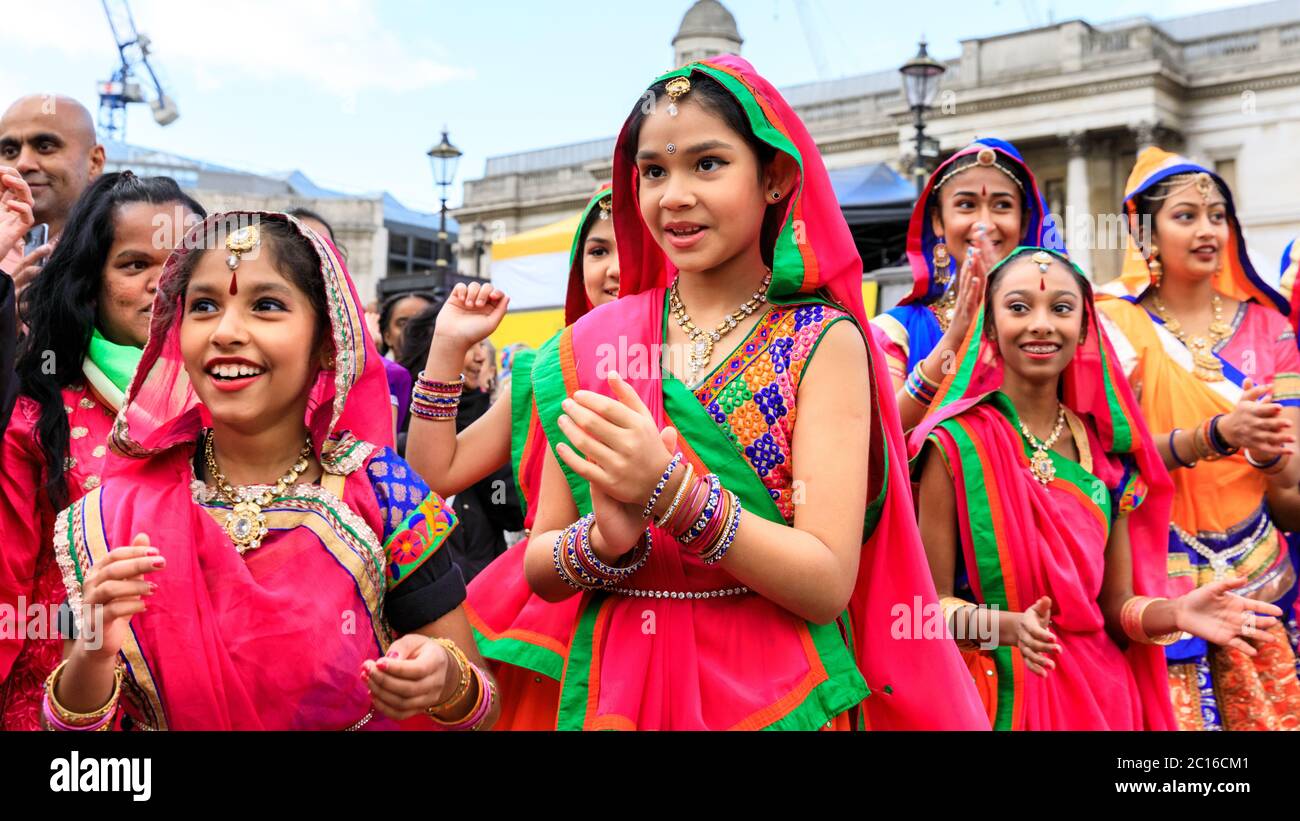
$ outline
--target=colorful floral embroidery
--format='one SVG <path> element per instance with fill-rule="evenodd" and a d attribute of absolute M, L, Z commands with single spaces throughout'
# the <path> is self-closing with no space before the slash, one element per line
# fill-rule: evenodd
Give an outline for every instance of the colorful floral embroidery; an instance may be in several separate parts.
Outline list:
<path fill-rule="evenodd" d="M 832 322 L 848 316 L 843 312 L 817 303 L 772 308 L 741 346 L 696 393 L 697 398 L 753 468 L 788 522 L 794 519 L 791 441 L 794 429 L 798 388 L 803 370 L 819 339 Z"/>

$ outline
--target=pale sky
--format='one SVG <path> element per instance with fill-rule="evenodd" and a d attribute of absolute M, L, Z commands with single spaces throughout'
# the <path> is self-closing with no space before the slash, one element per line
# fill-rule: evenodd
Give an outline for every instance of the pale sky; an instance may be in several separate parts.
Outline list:
<path fill-rule="evenodd" d="M 180 109 L 181 119 L 166 128 L 156 125 L 146 104 L 129 107 L 128 142 L 255 172 L 301 170 L 320 185 L 355 192 L 388 190 L 411 207 L 436 211 L 437 201 L 426 153 L 445 123 L 464 154 L 457 182 L 482 176 L 486 157 L 613 135 L 649 81 L 672 64 L 671 39 L 691 1 L 446 0 L 131 0 L 136 26 L 153 40 L 152 62 Z M 744 38 L 743 55 L 778 86 L 896 67 L 913 54 L 922 32 L 930 39 L 932 54 L 944 59 L 960 55 L 960 41 L 1078 17 L 1096 23 L 1143 14 L 1158 20 L 1243 4 L 1238 0 L 938 0 L 906 3 L 854 0 L 725 0 Z M 99 0 L 0 0 L 0 27 L 7 33 L 0 54 L 0 107 L 24 93 L 56 92 L 75 97 L 97 113 L 96 83 L 108 78 L 117 65 L 116 49 Z"/>

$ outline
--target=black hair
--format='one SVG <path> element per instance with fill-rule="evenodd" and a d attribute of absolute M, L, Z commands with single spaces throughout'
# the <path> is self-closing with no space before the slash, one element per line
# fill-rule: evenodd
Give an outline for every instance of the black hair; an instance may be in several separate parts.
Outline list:
<path fill-rule="evenodd" d="M 409 372 L 414 380 L 425 366 L 434 334 L 437 317 L 445 301 L 430 298 L 430 304 L 409 319 L 404 327 L 401 348 L 395 352 L 397 362 Z M 407 297 L 412 294 L 402 294 Z"/>
<path fill-rule="evenodd" d="M 277 271 L 306 295 L 315 315 L 315 328 L 312 346 L 313 353 L 320 351 L 330 326 L 329 311 L 324 281 L 320 273 L 321 260 L 311 240 L 300 233 L 286 219 L 272 214 L 255 216 L 256 224 L 265 248 L 270 252 L 272 265 Z M 204 235 L 182 262 L 175 277 L 164 286 L 165 297 L 162 310 L 168 312 L 165 319 L 178 322 L 177 310 L 182 314 L 184 297 L 197 265 L 210 248 L 224 248 L 225 237 L 249 224 L 249 215 L 240 213 L 222 215 L 204 229 Z"/>
<path fill-rule="evenodd" d="M 380 338 L 375 340 L 381 354 L 386 354 L 390 351 L 384 338 L 395 307 L 404 299 L 408 297 L 414 297 L 424 300 L 430 304 L 441 304 L 439 298 L 433 294 L 421 291 L 407 291 L 394 294 L 385 299 L 380 309 L 379 324 Z M 400 355 L 398 351 L 394 351 L 394 355 Z"/>
<path fill-rule="evenodd" d="M 682 102 L 693 101 L 720 118 L 731 130 L 740 135 L 757 158 L 760 178 L 777 157 L 778 150 L 758 137 L 754 132 L 747 115 L 734 95 L 712 76 L 695 70 L 690 76 L 691 89 Z M 667 96 L 666 85 L 671 80 L 663 80 L 652 85 L 635 104 L 625 123 L 627 137 L 623 145 L 624 157 L 635 166 L 640 132 L 649 113 L 646 103 L 652 94 L 656 105 Z M 763 222 L 760 244 L 765 264 L 771 268 L 776 238 L 779 234 L 785 213 L 785 202 L 768 203 Z"/>
<path fill-rule="evenodd" d="M 28 328 L 15 368 L 22 392 L 40 405 L 36 432 L 46 464 L 46 490 L 56 511 L 69 502 L 64 479 L 70 432 L 61 390 L 82 380 L 82 369 L 96 320 L 104 267 L 116 234 L 117 209 L 132 202 L 159 205 L 175 203 L 202 219 L 206 210 L 168 177 L 139 177 L 129 171 L 104 173 L 81 194 L 71 210 L 61 238 L 40 274 L 21 297 L 21 315 Z"/>

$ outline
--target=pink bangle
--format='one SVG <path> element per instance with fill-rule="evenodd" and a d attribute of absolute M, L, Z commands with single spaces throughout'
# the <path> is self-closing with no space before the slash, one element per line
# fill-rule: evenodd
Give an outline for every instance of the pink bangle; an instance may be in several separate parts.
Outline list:
<path fill-rule="evenodd" d="M 47 693 L 42 700 L 42 714 L 50 729 L 61 731 L 82 732 L 97 731 L 112 723 L 116 713 L 115 709 L 93 724 L 79 726 L 67 724 L 56 717 L 53 713 Z"/>
<path fill-rule="evenodd" d="M 484 691 L 477 709 L 463 721 L 455 724 L 443 725 L 443 729 L 447 731 L 453 731 L 476 730 L 489 714 L 496 695 L 495 689 L 490 680 L 482 670 L 475 665 L 471 664 L 471 668 L 478 681 L 480 689 Z"/>

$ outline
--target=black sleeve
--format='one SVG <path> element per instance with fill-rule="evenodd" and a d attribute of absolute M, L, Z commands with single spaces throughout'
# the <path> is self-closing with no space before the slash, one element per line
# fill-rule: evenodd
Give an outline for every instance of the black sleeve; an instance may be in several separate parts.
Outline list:
<path fill-rule="evenodd" d="M 437 553 L 413 572 L 386 596 L 384 608 L 385 619 L 398 635 L 412 632 L 440 618 L 453 610 L 463 602 L 466 596 L 465 580 L 460 568 L 453 559 L 451 549 L 463 528 L 457 526 Z"/>
<path fill-rule="evenodd" d="M 18 389 L 16 370 L 17 322 L 14 283 L 8 274 L 0 270 L 0 435 L 5 430 L 17 397 Z"/>

